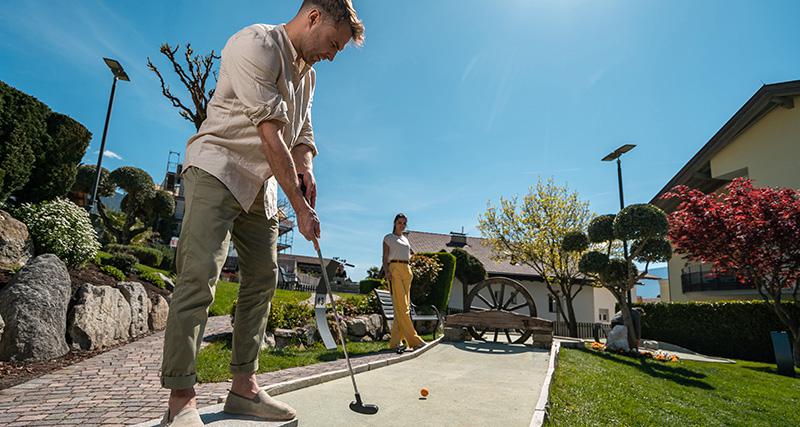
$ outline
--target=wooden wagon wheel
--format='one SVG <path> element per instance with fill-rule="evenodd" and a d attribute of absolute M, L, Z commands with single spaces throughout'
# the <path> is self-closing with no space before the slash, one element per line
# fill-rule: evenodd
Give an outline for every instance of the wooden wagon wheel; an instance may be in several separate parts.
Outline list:
<path fill-rule="evenodd" d="M 534 301 L 529 292 L 517 281 L 503 277 L 495 277 L 480 282 L 471 289 L 467 297 L 466 311 L 494 311 L 513 312 L 529 316 L 536 317 L 537 313 Z M 508 342 L 523 343 L 532 335 L 532 331 L 517 329 L 513 331 L 521 336 L 512 342 L 509 329 L 480 328 L 468 327 L 468 332 L 477 340 L 487 340 L 487 333 L 493 334 L 493 342 L 497 342 L 498 334 L 504 333 Z M 520 303 L 513 303 L 514 299 L 519 294 L 524 300 Z M 475 306 L 478 301 L 483 302 L 487 307 Z"/>

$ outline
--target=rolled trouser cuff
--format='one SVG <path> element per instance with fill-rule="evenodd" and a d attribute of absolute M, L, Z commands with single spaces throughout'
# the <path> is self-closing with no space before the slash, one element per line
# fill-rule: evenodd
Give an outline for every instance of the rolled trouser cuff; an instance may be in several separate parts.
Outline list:
<path fill-rule="evenodd" d="M 162 387 L 173 390 L 190 389 L 194 387 L 197 382 L 197 377 L 196 374 L 194 374 L 183 376 L 161 376 L 161 383 Z"/>
<path fill-rule="evenodd" d="M 255 373 L 258 369 L 258 358 L 253 361 L 242 364 L 236 365 L 231 364 L 230 369 L 231 373 L 236 374 L 251 374 Z"/>

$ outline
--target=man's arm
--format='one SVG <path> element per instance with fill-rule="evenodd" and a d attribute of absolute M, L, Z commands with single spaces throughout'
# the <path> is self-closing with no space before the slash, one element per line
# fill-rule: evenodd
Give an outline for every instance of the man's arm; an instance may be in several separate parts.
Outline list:
<path fill-rule="evenodd" d="M 320 223 L 314 210 L 305 199 L 300 187 L 293 157 L 284 143 L 281 135 L 282 123 L 274 120 L 262 121 L 258 126 L 258 131 L 261 141 L 261 148 L 274 175 L 290 202 L 297 216 L 299 230 L 305 238 L 315 243 L 315 248 L 320 235 Z"/>
<path fill-rule="evenodd" d="M 317 192 L 315 177 L 313 173 L 313 157 L 314 153 L 311 147 L 305 144 L 296 144 L 291 150 L 291 154 L 297 173 L 303 176 L 303 178 L 307 193 L 305 195 L 312 209 L 315 209 Z"/>

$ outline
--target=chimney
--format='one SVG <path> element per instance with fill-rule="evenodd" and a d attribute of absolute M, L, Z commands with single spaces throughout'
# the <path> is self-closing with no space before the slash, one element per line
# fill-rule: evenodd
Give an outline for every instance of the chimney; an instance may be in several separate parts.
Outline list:
<path fill-rule="evenodd" d="M 466 234 L 462 232 L 450 232 L 451 239 L 447 246 L 462 247 L 467 245 L 467 239 Z"/>

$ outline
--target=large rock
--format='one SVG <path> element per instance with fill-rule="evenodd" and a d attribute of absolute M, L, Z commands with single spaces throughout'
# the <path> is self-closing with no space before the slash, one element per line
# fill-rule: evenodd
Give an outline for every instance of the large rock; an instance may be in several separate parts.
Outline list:
<path fill-rule="evenodd" d="M 347 319 L 346 318 L 345 323 L 347 327 L 347 334 L 351 336 L 358 337 L 364 337 L 367 333 L 367 323 L 365 319 L 360 317 L 355 318 Z"/>
<path fill-rule="evenodd" d="M 161 295 L 157 295 L 154 303 L 151 301 L 152 305 L 149 314 L 148 322 L 150 330 L 156 331 L 164 329 L 166 326 L 169 310 L 169 305 L 165 298 Z"/>
<path fill-rule="evenodd" d="M 276 347 L 276 340 L 274 334 L 268 331 L 265 331 L 261 346 L 261 350 L 271 349 Z"/>
<path fill-rule="evenodd" d="M 5 270 L 12 270 L 24 266 L 33 255 L 33 244 L 25 224 L 15 219 L 5 211 L 0 210 L 0 269 Z"/>
<path fill-rule="evenodd" d="M 365 317 L 367 333 L 371 338 L 378 339 L 383 335 L 383 317 L 379 314 L 372 314 Z"/>
<path fill-rule="evenodd" d="M 68 331 L 74 348 L 86 350 L 93 350 L 114 345 L 129 339 L 131 326 L 131 308 L 120 290 L 109 286 L 95 286 L 86 282 L 76 291 L 76 303 L 70 312 L 69 325 Z"/>
<path fill-rule="evenodd" d="M 6 325 L 0 345 L 0 360 L 27 361 L 42 361 L 62 356 L 69 351 L 66 339 L 67 310 L 71 294 L 70 278 L 65 264 L 56 255 L 46 254 L 35 258 L 26 265 L 0 293 L 0 313 Z"/>
<path fill-rule="evenodd" d="M 174 291 L 174 282 L 167 276 L 159 272 L 158 271 L 158 275 L 162 280 L 165 284 L 165 288 L 170 292 Z"/>
<path fill-rule="evenodd" d="M 137 282 L 119 282 L 116 286 L 121 292 L 130 307 L 130 316 L 131 320 L 130 329 L 130 336 L 134 338 L 145 334 L 149 331 L 149 327 L 148 323 L 151 305 L 151 302 L 143 285 Z"/>
<path fill-rule="evenodd" d="M 608 333 L 607 339 L 606 348 L 611 351 L 618 351 L 629 352 L 630 350 L 628 339 L 628 335 L 627 328 L 623 325 L 617 325 Z"/>

